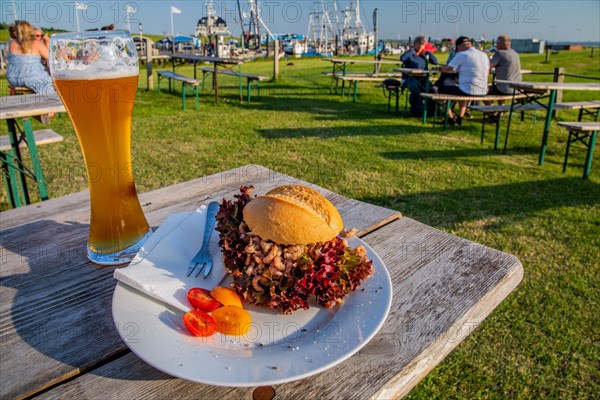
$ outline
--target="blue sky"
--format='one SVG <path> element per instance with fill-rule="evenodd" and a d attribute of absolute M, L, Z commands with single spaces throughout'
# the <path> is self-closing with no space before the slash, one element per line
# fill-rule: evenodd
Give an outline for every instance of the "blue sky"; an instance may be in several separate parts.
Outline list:
<path fill-rule="evenodd" d="M 600 1 L 429 1 L 373 0 L 360 0 L 363 24 L 368 28 L 373 28 L 373 10 L 377 7 L 379 15 L 379 37 L 394 39 L 403 38 L 420 33 L 436 38 L 462 35 L 491 38 L 501 34 L 507 34 L 514 38 L 529 38 L 534 37 L 551 41 L 600 41 Z M 126 8 L 129 3 L 136 10 L 130 17 L 131 32 L 138 34 L 140 21 L 146 33 L 162 34 L 171 31 L 170 6 L 178 7 L 183 13 L 173 15 L 175 33 L 193 34 L 198 19 L 205 14 L 207 1 L 195 0 L 137 0 L 133 1 L 109 0 L 79 0 L 89 5 L 87 10 L 77 12 L 81 29 L 97 28 L 113 23 L 120 28 L 126 28 Z M 1 22 L 13 22 L 15 8 L 19 19 L 27 19 L 35 25 L 75 30 L 76 24 L 72 0 L 27 1 L 1 0 L 0 18 Z M 310 12 L 318 7 L 322 0 L 264 0 L 260 2 L 263 19 L 273 33 L 307 33 Z M 233 34 L 239 34 L 237 0 L 213 0 L 216 11 L 227 20 Z M 340 10 L 348 6 L 350 0 L 337 0 Z M 331 11 L 333 0 L 323 0 Z M 247 9 L 248 0 L 240 0 L 243 9 Z M 338 14 L 339 22 L 344 22 L 341 10 Z"/>

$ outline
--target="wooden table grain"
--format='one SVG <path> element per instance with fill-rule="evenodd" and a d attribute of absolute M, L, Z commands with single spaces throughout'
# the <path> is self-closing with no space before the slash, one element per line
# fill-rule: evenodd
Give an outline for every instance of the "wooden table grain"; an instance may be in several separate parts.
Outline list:
<path fill-rule="evenodd" d="M 275 386 L 278 398 L 393 398 L 405 395 L 478 325 L 520 282 L 524 270 L 515 257 L 440 231 L 391 210 L 348 198 L 311 184 L 256 165 L 249 165 L 143 194 L 139 196 L 149 221 L 155 228 L 173 212 L 191 210 L 213 199 L 230 198 L 243 185 L 254 185 L 257 195 L 282 184 L 296 183 L 309 185 L 324 194 L 339 208 L 346 226 L 356 227 L 362 239 L 375 249 L 386 265 L 392 278 L 394 296 L 389 318 L 372 341 L 352 357 L 333 368 L 309 378 Z M 171 377 L 149 366 L 128 350 L 117 334 L 111 314 L 111 299 L 116 282 L 112 277 L 114 268 L 98 267 L 85 260 L 85 247 L 89 224 L 89 199 L 83 192 L 1 213 L 0 326 L 0 370 L 2 399 L 35 396 L 42 398 L 189 398 L 252 399 L 253 388 L 224 388 L 194 383 Z"/>

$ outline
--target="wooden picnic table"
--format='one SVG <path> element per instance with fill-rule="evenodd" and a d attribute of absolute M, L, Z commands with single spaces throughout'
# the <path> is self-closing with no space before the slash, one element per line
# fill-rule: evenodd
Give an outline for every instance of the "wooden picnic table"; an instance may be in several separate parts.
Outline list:
<path fill-rule="evenodd" d="M 504 146 L 504 152 L 506 150 L 512 115 L 515 105 L 515 97 L 519 94 L 527 94 L 525 102 L 535 102 L 546 109 L 546 118 L 545 120 L 541 146 L 538 160 L 538 164 L 542 165 L 544 161 L 554 108 L 556 101 L 556 95 L 558 91 L 565 90 L 594 91 L 600 91 L 600 82 L 526 82 L 528 81 L 518 82 L 506 81 L 498 80 L 497 83 L 505 83 L 513 88 L 513 97 L 508 120 Z M 545 98 L 549 99 L 545 105 L 541 100 Z"/>
<path fill-rule="evenodd" d="M 357 228 L 358 236 L 376 251 L 386 265 L 393 284 L 393 298 L 390 313 L 381 329 L 368 344 L 346 361 L 306 379 L 275 385 L 278 398 L 394 398 L 404 396 L 483 321 L 522 280 L 522 264 L 513 256 L 435 229 L 392 210 L 349 198 L 254 164 L 141 194 L 140 199 L 149 222 L 155 228 L 172 213 L 192 210 L 212 200 L 232 199 L 242 185 L 254 185 L 256 194 L 262 194 L 274 187 L 292 183 L 309 185 L 324 194 L 340 211 L 346 226 Z M 147 364 L 131 352 L 119 336 L 111 312 L 111 301 L 116 284 L 113 275 L 114 269 L 91 264 L 85 257 L 85 247 L 89 226 L 89 199 L 86 191 L 2 213 L 0 252 L 3 258 L 0 292 L 0 317 L 2 321 L 0 357 L 1 398 L 18 398 L 27 396 L 85 398 L 195 398 L 252 399 L 253 387 L 238 388 L 211 386 L 171 377 Z M 128 340 L 145 335 L 141 326 Z M 130 328 L 137 326 L 133 319 Z"/>
<path fill-rule="evenodd" d="M 5 186 L 10 203 L 14 208 L 30 203 L 30 199 L 26 179 L 28 175 L 35 180 L 42 200 L 46 200 L 48 197 L 44 175 L 36 144 L 36 139 L 30 118 L 35 118 L 44 123 L 49 123 L 49 114 L 65 112 L 65 107 L 57 94 L 26 94 L 28 95 L 6 96 L 0 97 L 0 119 L 6 120 L 11 148 L 7 151 L 1 151 L 2 167 L 5 179 Z M 25 168 L 20 148 L 23 143 L 27 144 L 31 160 L 32 168 Z"/>
<path fill-rule="evenodd" d="M 198 63 L 213 63 L 213 86 L 215 93 L 215 103 L 218 103 L 219 98 L 218 95 L 218 84 L 219 66 L 228 69 L 238 66 L 238 72 L 241 73 L 241 65 L 244 61 L 243 59 L 233 58 L 223 58 L 189 54 L 183 53 L 174 53 L 171 57 L 173 61 L 173 73 L 178 65 L 177 61 L 179 60 L 183 61 L 179 65 L 189 62 L 193 62 L 194 68 L 194 80 L 197 76 L 196 67 Z M 242 93 L 242 80 L 240 76 L 240 93 Z"/>
<path fill-rule="evenodd" d="M 370 60 L 364 59 L 342 58 L 324 58 L 321 60 L 327 61 L 332 63 L 332 78 L 335 82 L 335 92 L 337 95 L 338 84 L 338 80 L 335 78 L 339 75 L 345 76 L 347 73 L 347 64 L 360 64 L 373 65 L 374 69 L 373 73 L 378 74 L 380 70 L 381 65 L 401 65 L 402 63 L 399 59 L 398 61 L 388 60 Z M 344 91 L 345 82 L 346 81 L 342 80 L 342 96 Z"/>

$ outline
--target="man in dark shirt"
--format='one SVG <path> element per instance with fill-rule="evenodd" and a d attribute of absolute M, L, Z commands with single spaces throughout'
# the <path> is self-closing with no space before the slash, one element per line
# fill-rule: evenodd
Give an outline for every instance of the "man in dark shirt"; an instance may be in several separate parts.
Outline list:
<path fill-rule="evenodd" d="M 438 65 L 437 60 L 433 53 L 425 49 L 426 39 L 424 35 L 419 35 L 414 40 L 412 48 L 401 56 L 400 60 L 402 61 L 405 68 L 426 69 L 431 64 Z M 428 77 L 424 76 L 417 77 L 409 76 L 405 82 L 410 91 L 409 101 L 411 114 L 418 117 L 422 116 L 424 111 L 423 100 L 420 95 L 425 90 Z"/>

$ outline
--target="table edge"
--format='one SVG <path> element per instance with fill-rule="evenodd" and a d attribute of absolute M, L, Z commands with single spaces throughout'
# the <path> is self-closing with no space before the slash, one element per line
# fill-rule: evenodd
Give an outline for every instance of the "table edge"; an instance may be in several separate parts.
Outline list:
<path fill-rule="evenodd" d="M 370 399 L 382 400 L 392 398 L 401 398 L 407 394 L 441 362 L 495 310 L 522 281 L 524 274 L 522 263 L 513 254 L 503 253 L 512 258 L 514 263 L 512 268 L 495 287 L 478 300 L 447 332 L 458 325 L 460 334 L 451 336 L 453 340 L 437 340 L 418 355 L 397 375 L 383 384 L 381 388 L 372 395 Z M 468 329 L 462 329 L 465 325 Z"/>

